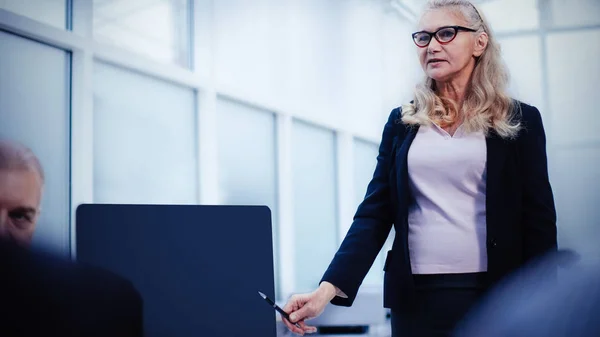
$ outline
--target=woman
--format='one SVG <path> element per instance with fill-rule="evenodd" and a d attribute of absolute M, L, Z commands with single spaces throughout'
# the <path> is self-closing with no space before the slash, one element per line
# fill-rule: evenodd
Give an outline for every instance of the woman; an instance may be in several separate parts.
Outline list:
<path fill-rule="evenodd" d="M 488 287 L 529 261 L 557 248 L 556 217 L 552 192 L 548 178 L 544 131 L 539 111 L 534 107 L 513 100 L 506 94 L 507 74 L 501 59 L 499 46 L 482 14 L 468 0 L 433 0 L 428 3 L 413 37 L 426 80 L 416 89 L 413 102 L 392 112 L 384 129 L 375 172 L 364 200 L 358 208 L 351 228 L 322 279 L 319 288 L 312 293 L 293 296 L 284 308 L 301 329 L 284 320 L 289 329 L 299 334 L 315 332 L 316 328 L 305 325 L 304 320 L 319 315 L 330 300 L 335 305 L 350 306 L 364 277 L 381 248 L 393 224 L 396 232 L 392 248 L 388 253 L 384 269 L 384 306 L 392 310 L 392 336 L 447 336 Z"/>

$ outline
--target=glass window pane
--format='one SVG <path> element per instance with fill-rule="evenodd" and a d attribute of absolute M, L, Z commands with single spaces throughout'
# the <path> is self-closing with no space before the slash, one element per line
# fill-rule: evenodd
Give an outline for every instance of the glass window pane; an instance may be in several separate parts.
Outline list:
<path fill-rule="evenodd" d="M 93 27 L 94 35 L 97 40 L 139 53 L 162 62 L 175 64 L 188 67 L 190 59 L 190 11 L 189 0 L 160 0 L 156 1 L 142 0 L 93 0 Z"/>
<path fill-rule="evenodd" d="M 342 18 L 346 13 L 346 4 L 356 1 L 334 1 L 229 0 L 225 1 L 214 1 L 214 54 L 215 80 L 217 85 L 243 92 L 266 101 L 271 101 L 274 97 L 293 106 L 303 117 L 315 121 L 334 123 L 343 117 L 341 111 L 347 111 L 339 106 L 350 97 L 344 94 L 348 81 L 344 81 L 346 75 L 350 73 L 352 68 L 344 73 L 344 63 L 347 55 L 356 51 L 348 47 L 342 31 L 348 23 Z M 347 106 L 363 105 L 357 98 Z M 376 61 L 367 73 L 378 66 Z M 376 86 L 380 83 L 378 79 L 374 82 L 368 82 Z M 348 52 L 344 54 L 344 48 L 348 48 Z"/>
<path fill-rule="evenodd" d="M 485 1 L 478 5 L 484 16 L 489 20 L 492 30 L 497 33 L 505 32 L 529 30 L 536 29 L 540 27 L 538 8 L 538 0 L 496 0 L 494 1 Z"/>
<path fill-rule="evenodd" d="M 596 0 L 549 0 L 551 19 L 551 25 L 555 27 L 581 26 L 590 25 L 596 25 L 600 24 L 600 1 Z"/>
<path fill-rule="evenodd" d="M 0 0 L 0 9 L 2 9 L 13 12 L 56 27 L 65 29 L 67 22 L 67 0 Z"/>
<path fill-rule="evenodd" d="M 220 196 L 222 204 L 247 205 L 266 205 L 271 209 L 273 229 L 275 275 L 278 280 L 277 225 L 278 214 L 277 199 L 277 188 L 275 118 L 274 114 L 249 107 L 227 100 L 219 99 L 217 105 L 219 124 L 219 174 Z M 277 294 L 280 282 L 276 282 Z"/>
<path fill-rule="evenodd" d="M 490 23 L 494 32 L 506 32 L 524 30 L 530 30 L 539 28 L 538 4 L 539 0 L 480 0 L 478 1 L 473 1 L 483 13 Z M 416 14 L 420 13 L 427 1 L 425 0 L 399 0 Z"/>
<path fill-rule="evenodd" d="M 526 103 L 533 105 L 541 109 L 543 103 L 542 80 L 541 51 L 540 47 L 541 43 L 540 37 L 536 34 L 517 37 L 509 37 L 500 39 L 503 58 L 510 71 L 510 84 L 509 89 L 512 97 L 521 100 Z M 527 50 L 527 57 L 523 57 L 523 50 Z M 542 115 L 548 112 L 541 111 Z"/>
<path fill-rule="evenodd" d="M 94 108 L 94 201 L 104 203 L 148 203 L 193 204 L 197 202 L 197 160 L 195 104 L 195 96 L 193 90 L 168 83 L 101 63 L 95 63 Z"/>
<path fill-rule="evenodd" d="M 355 207 L 357 207 L 364 199 L 368 184 L 371 180 L 377 163 L 378 149 L 378 145 L 376 144 L 365 141 L 359 139 L 355 139 L 354 142 L 353 156 L 354 160 L 354 176 L 355 198 Z"/>
<path fill-rule="evenodd" d="M 34 245 L 65 255 L 69 253 L 70 206 L 69 201 L 70 163 L 69 141 L 70 127 L 69 104 L 70 82 L 70 55 L 65 51 L 0 31 L 0 45 L 3 49 L 0 53 L 0 115 L 0 137 L 20 142 L 31 148 L 39 158 L 45 171 L 46 179 L 45 188 L 41 206 L 42 212 L 34 236 Z"/>
<path fill-rule="evenodd" d="M 591 255 L 587 254 L 589 247 L 597 247 L 597 239 L 600 232 L 600 209 L 597 204 L 600 199 L 600 157 L 600 147 L 597 143 L 583 146 L 561 149 L 552 153 L 550 163 L 550 178 L 554 192 L 558 218 L 559 244 L 562 248 L 572 248 L 583 254 L 585 259 L 595 258 L 598 263 L 600 258 L 597 254 Z"/>
<path fill-rule="evenodd" d="M 600 142 L 600 136 L 597 132 L 600 128 L 600 121 L 597 117 L 597 106 L 596 99 L 600 85 L 600 65 L 597 61 L 597 57 L 600 53 L 600 44 L 592 42 L 600 40 L 600 29 L 575 32 L 555 33 L 548 35 L 548 60 L 549 100 L 552 118 L 552 140 L 558 144 L 589 142 Z M 585 52 L 573 52 L 580 50 L 585 45 Z"/>
<path fill-rule="evenodd" d="M 296 291 L 310 291 L 317 287 L 320 280 L 335 252 L 338 245 L 337 234 L 337 218 L 336 214 L 337 194 L 335 148 L 335 136 L 332 131 L 315 127 L 301 122 L 295 121 L 293 125 L 292 136 L 292 163 L 295 241 L 295 271 Z"/>
<path fill-rule="evenodd" d="M 284 41 L 277 35 L 283 35 L 285 27 L 282 23 L 277 24 L 274 20 L 285 20 L 285 11 L 290 7 L 290 3 L 283 3 L 279 0 L 229 0 L 225 1 L 213 1 L 214 29 L 214 55 L 215 79 L 219 85 L 242 89 L 252 95 L 260 97 L 266 94 L 280 96 L 288 81 L 278 80 L 285 69 L 285 55 L 282 54 Z"/>

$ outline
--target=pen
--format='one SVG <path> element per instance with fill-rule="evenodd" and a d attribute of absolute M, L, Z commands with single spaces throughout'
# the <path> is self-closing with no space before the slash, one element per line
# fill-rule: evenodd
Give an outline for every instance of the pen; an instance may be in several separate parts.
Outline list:
<path fill-rule="evenodd" d="M 264 294 L 263 293 L 259 291 L 259 295 L 270 305 L 277 311 L 286 319 L 291 323 L 295 325 L 296 327 L 301 328 L 301 326 L 297 323 L 293 323 L 289 317 L 288 313 L 287 313 L 282 309 L 273 301 Z"/>

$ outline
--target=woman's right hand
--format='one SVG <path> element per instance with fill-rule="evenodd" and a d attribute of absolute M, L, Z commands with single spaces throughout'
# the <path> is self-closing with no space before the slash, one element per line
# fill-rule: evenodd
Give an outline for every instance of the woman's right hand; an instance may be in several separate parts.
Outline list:
<path fill-rule="evenodd" d="M 283 322 L 289 330 L 300 335 L 304 335 L 306 333 L 314 333 L 317 331 L 316 327 L 306 325 L 305 321 L 318 316 L 323 312 L 326 306 L 336 295 L 336 288 L 330 283 L 326 282 L 322 282 L 320 286 L 314 291 L 310 293 L 293 295 L 282 309 L 289 314 L 291 322 L 282 317 Z M 298 327 L 293 323 L 298 323 L 300 327 Z"/>

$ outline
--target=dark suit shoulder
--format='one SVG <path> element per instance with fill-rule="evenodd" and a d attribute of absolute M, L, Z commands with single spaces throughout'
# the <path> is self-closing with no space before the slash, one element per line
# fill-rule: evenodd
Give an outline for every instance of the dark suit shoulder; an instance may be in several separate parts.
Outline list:
<path fill-rule="evenodd" d="M 523 121 L 534 122 L 541 120 L 541 116 L 540 112 L 537 107 L 521 102 L 517 101 L 522 119 Z"/>
<path fill-rule="evenodd" d="M 401 107 L 396 107 L 391 110 L 390 115 L 388 119 L 388 121 L 393 121 L 393 122 L 398 124 L 402 123 L 401 119 L 402 113 L 402 107 L 400 106 Z"/>
<path fill-rule="evenodd" d="M 541 114 L 537 107 L 526 103 L 515 100 L 515 116 L 521 125 L 521 129 L 518 135 L 518 138 L 522 138 L 526 136 L 537 135 L 541 133 L 544 133 L 544 129 Z"/>

